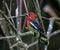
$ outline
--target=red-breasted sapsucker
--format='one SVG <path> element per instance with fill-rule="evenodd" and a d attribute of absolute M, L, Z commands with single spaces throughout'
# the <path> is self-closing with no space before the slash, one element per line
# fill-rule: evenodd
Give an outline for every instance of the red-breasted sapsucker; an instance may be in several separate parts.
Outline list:
<path fill-rule="evenodd" d="M 34 12 L 29 12 L 29 16 L 27 16 L 27 26 L 30 31 L 34 30 L 38 30 L 36 31 L 39 32 L 39 37 L 38 38 L 39 42 L 43 42 L 46 46 L 47 44 L 47 37 L 43 34 L 44 32 L 42 28 L 37 21 L 35 16 L 36 16 Z M 36 35 L 36 34 L 35 33 L 35 35 Z"/>

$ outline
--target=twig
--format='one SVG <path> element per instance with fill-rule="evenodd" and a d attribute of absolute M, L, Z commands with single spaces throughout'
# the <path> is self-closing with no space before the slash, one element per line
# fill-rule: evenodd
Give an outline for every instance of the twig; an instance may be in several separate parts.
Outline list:
<path fill-rule="evenodd" d="M 27 48 L 29 48 L 39 43 L 37 42 L 39 41 L 36 41 L 32 43 L 27 46 Z"/>
<path fill-rule="evenodd" d="M 18 13 L 17 16 L 22 14 L 22 0 L 16 0 L 17 2 L 17 12 L 15 13 Z M 22 21 L 22 17 L 18 17 L 17 20 L 17 30 L 18 32 L 22 32 L 22 25 L 21 27 Z"/>
<path fill-rule="evenodd" d="M 50 19 L 50 21 L 47 32 L 47 37 L 49 40 L 49 36 L 52 31 L 54 22 L 54 18 Z"/>
<path fill-rule="evenodd" d="M 10 14 L 11 12 L 12 4 L 12 0 L 10 0 Z"/>
<path fill-rule="evenodd" d="M 10 45 L 10 49 L 11 49 L 16 46 L 19 45 L 23 46 L 24 48 L 28 46 L 27 45 L 21 41 L 18 41 L 18 42 L 14 44 L 11 46 Z"/>
<path fill-rule="evenodd" d="M 3 37 L 0 37 L 0 41 L 2 39 L 6 39 L 9 38 L 7 39 L 11 38 L 15 38 L 17 36 L 7 36 Z"/>
<path fill-rule="evenodd" d="M 20 36 L 32 35 L 35 34 L 31 31 L 23 33 L 19 33 Z"/>
<path fill-rule="evenodd" d="M 44 32 L 45 34 L 45 30 L 42 18 L 41 17 L 41 12 L 38 0 L 36 0 L 37 5 L 38 9 L 38 11 L 37 12 L 41 22 L 43 30 L 44 30 Z"/>
<path fill-rule="evenodd" d="M 9 47 L 11 49 L 19 44 L 19 42 L 18 42 L 13 45 Z"/>
<path fill-rule="evenodd" d="M 20 0 L 20 16 L 22 13 L 22 0 Z"/>
<path fill-rule="evenodd" d="M 23 0 L 25 8 L 27 15 L 29 15 L 29 13 L 26 2 L 27 1 Z M 23 25 L 23 32 L 24 30 L 26 23 L 27 16 L 26 15 Z"/>
<path fill-rule="evenodd" d="M 50 35 L 51 38 L 53 36 L 60 33 L 60 30 L 59 30 L 52 32 Z"/>
<path fill-rule="evenodd" d="M 17 31 L 17 30 L 14 25 L 13 25 L 9 19 L 10 18 L 6 18 L 8 17 L 0 10 L 0 14 L 6 19 L 9 24 L 10 22 L 11 27 L 13 28 L 16 33 Z"/>
<path fill-rule="evenodd" d="M 28 13 L 28 9 L 26 3 L 26 2 L 27 1 L 23 0 L 25 8 L 27 15 L 30 15 Z"/>
<path fill-rule="evenodd" d="M 12 45 L 9 39 L 7 39 L 7 41 L 9 45 L 9 47 Z M 15 50 L 13 48 L 9 50 Z"/>
<path fill-rule="evenodd" d="M 9 15 L 11 18 L 11 13 L 8 7 L 7 3 L 5 3 L 5 5 L 7 9 Z M 14 22 L 12 18 L 11 19 L 11 20 L 14 25 Z"/>
<path fill-rule="evenodd" d="M 36 0 L 36 3 L 35 0 L 33 0 L 35 7 L 37 11 L 38 17 L 39 15 L 39 20 L 40 20 L 44 31 L 45 33 L 45 30 L 42 19 L 41 18 L 41 13 L 39 4 L 38 0 Z"/>
<path fill-rule="evenodd" d="M 21 41 L 19 41 L 8 48 L 12 49 L 14 47 L 19 45 L 23 47 L 23 48 L 27 47 L 26 44 Z"/>
<path fill-rule="evenodd" d="M 31 31 L 23 33 L 19 33 L 19 36 L 24 36 L 32 34 L 31 35 L 35 34 Z M 18 37 L 15 35 L 16 36 L 12 35 L 14 36 L 8 36 L 2 37 L 1 35 L 0 39 L 8 39 Z"/>
<path fill-rule="evenodd" d="M 47 32 L 47 40 L 49 41 L 50 36 L 49 36 L 52 31 L 54 22 L 54 18 L 53 18 L 51 19 L 50 20 L 50 21 Z M 47 48 L 49 44 L 46 46 L 45 45 L 45 50 L 47 50 Z"/>
<path fill-rule="evenodd" d="M 10 18 L 14 18 L 23 17 L 27 15 L 25 14 L 21 14 L 23 15 L 16 16 L 6 17 L 10 19 Z M 56 20 L 59 20 L 60 22 L 60 18 L 58 17 L 52 17 Z M 50 18 L 47 18 L 42 16 L 41 18 L 43 19 L 50 20 Z M 0 18 L 0 22 L 2 20 L 5 20 L 5 18 Z"/>
<path fill-rule="evenodd" d="M 13 16 L 9 17 L 11 16 L 7 17 L 7 18 L 11 19 L 9 18 L 15 18 L 22 17 L 26 16 L 26 14 L 22 14 L 18 16 Z M 6 18 L 0 18 L 0 20 L 4 20 Z"/>

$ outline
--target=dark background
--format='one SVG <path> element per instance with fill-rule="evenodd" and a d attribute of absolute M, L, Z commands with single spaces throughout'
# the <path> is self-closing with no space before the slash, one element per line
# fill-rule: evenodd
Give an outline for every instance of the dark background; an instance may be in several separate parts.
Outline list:
<path fill-rule="evenodd" d="M 49 17 L 51 16 L 43 11 L 43 7 L 47 4 L 49 4 L 54 10 L 59 17 L 60 15 L 60 2 L 57 1 L 59 0 L 43 0 L 41 7 L 42 16 Z M 48 50 L 59 50 L 60 48 L 60 34 L 59 34 L 52 36 L 49 41 L 50 41 L 50 43 L 48 47 Z M 8 44 L 6 40 L 0 40 L 0 50 L 9 50 L 9 48 Z M 33 1 L 32 0 L 28 0 L 27 6 L 28 4 L 28 10 L 31 11 L 36 11 L 34 10 Z M 13 0 L 12 5 L 12 13 L 11 11 L 12 16 L 15 15 L 15 10 L 17 6 L 16 4 L 16 0 Z M 6 8 L 2 8 L 4 7 L 2 2 L 3 0 L 0 0 L 0 9 L 6 12 L 4 13 L 7 15 L 8 15 L 7 12 Z M 54 23 L 54 27 L 52 32 L 56 30 L 60 29 L 60 25 L 59 27 L 58 25 Z M 46 31 L 47 31 L 47 27 L 49 22 L 48 20 L 44 20 L 44 23 Z M 27 41 L 28 41 L 28 44 L 30 42 L 29 39 L 27 40 L 25 41 L 25 40 L 24 39 L 26 39 L 27 39 L 27 37 L 30 37 L 28 36 L 24 37 L 26 38 L 23 38 L 23 40 L 24 41 L 26 42 Z M 4 36 L 3 32 L 2 31 L 0 27 L 0 35 Z M 7 3 L 9 7 L 9 4 L 10 0 L 5 0 Z M 22 9 L 23 13 L 25 13 L 25 10 L 23 6 L 23 11 Z M 24 19 L 23 17 L 22 19 Z M 41 0 L 39 0 L 39 1 L 40 1 Z M 15 19 L 14 18 L 14 20 L 15 20 Z"/>

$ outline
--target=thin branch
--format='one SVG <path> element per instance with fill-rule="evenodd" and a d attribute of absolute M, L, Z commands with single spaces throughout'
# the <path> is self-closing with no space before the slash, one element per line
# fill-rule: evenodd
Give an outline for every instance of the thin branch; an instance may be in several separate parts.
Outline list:
<path fill-rule="evenodd" d="M 49 36 L 52 31 L 54 22 L 54 18 L 53 18 L 51 19 L 50 20 L 50 21 L 47 32 L 47 40 L 49 41 L 50 36 Z M 45 50 L 47 50 L 48 46 L 47 44 L 44 49 Z"/>
<path fill-rule="evenodd" d="M 11 17 L 11 13 L 8 7 L 7 3 L 5 3 L 6 8 L 10 17 Z M 12 18 L 11 19 L 11 20 L 14 25 L 14 22 Z"/>
<path fill-rule="evenodd" d="M 45 29 L 43 24 L 43 20 L 41 18 L 41 13 L 39 4 L 38 0 L 36 0 L 36 3 L 35 0 L 33 0 L 35 6 L 39 19 L 41 22 L 44 32 L 45 32 Z"/>
<path fill-rule="evenodd" d="M 0 37 L 0 41 L 2 39 L 6 39 L 9 38 L 7 39 L 11 38 L 15 38 L 17 36 L 7 36 L 3 37 Z"/>
<path fill-rule="evenodd" d="M 10 0 L 10 14 L 11 12 L 12 4 L 12 0 Z"/>
<path fill-rule="evenodd" d="M 33 35 L 35 34 L 31 31 L 23 33 L 19 33 L 20 36 L 32 35 Z"/>
<path fill-rule="evenodd" d="M 22 0 L 20 0 L 20 14 L 22 14 Z"/>
<path fill-rule="evenodd" d="M 53 36 L 60 33 L 60 30 L 59 30 L 52 32 L 50 35 L 51 38 Z"/>
<path fill-rule="evenodd" d="M 53 18 L 51 19 L 50 20 L 50 21 L 47 32 L 47 37 L 49 41 L 49 36 L 52 31 L 54 23 L 54 18 Z"/>
<path fill-rule="evenodd" d="M 13 18 L 23 17 L 27 15 L 28 14 L 22 14 L 18 16 L 15 16 L 8 17 L 6 18 L 10 18 L 8 19 Z M 43 19 L 50 20 L 50 18 L 44 17 L 42 16 L 41 18 Z M 52 17 L 56 20 L 59 20 L 60 22 L 60 18 L 58 17 Z M 5 18 L 0 18 L 0 22 L 2 20 L 5 20 Z"/>
<path fill-rule="evenodd" d="M 9 19 L 10 18 L 6 18 L 8 17 L 0 10 L 0 14 L 6 19 L 9 24 L 10 22 L 11 27 L 13 28 L 16 33 L 17 31 L 17 30 L 14 25 L 13 25 Z"/>
<path fill-rule="evenodd" d="M 17 12 L 15 13 L 18 13 L 17 16 L 22 14 L 22 0 L 16 0 L 17 2 Z M 22 17 L 18 17 L 17 20 L 17 30 L 18 32 L 22 32 L 22 25 L 21 27 L 22 21 Z"/>
<path fill-rule="evenodd" d="M 27 1 L 23 0 L 25 8 L 27 15 L 29 15 L 28 12 L 29 12 L 27 7 L 26 2 Z"/>
<path fill-rule="evenodd" d="M 19 33 L 19 36 L 24 36 L 29 35 L 33 35 L 35 34 L 31 31 L 23 33 Z M 15 35 L 16 36 L 12 35 L 14 36 L 6 36 L 4 37 L 0 36 L 0 39 L 8 39 L 18 37 Z"/>
<path fill-rule="evenodd" d="M 9 18 L 15 18 L 22 17 L 26 16 L 26 14 L 22 14 L 18 16 L 13 16 L 9 17 L 11 16 L 7 17 L 7 18 L 11 19 Z M 6 18 L 0 18 L 0 20 L 4 20 Z"/>
<path fill-rule="evenodd" d="M 9 47 L 12 45 L 9 39 L 7 39 L 7 41 L 9 45 Z M 9 50 L 15 50 L 13 48 Z"/>
<path fill-rule="evenodd" d="M 11 49 L 19 44 L 19 42 L 18 42 L 13 45 L 9 47 Z"/>
<path fill-rule="evenodd" d="M 23 0 L 25 8 L 27 15 L 29 15 L 29 13 L 26 2 L 27 1 Z M 23 32 L 24 30 L 26 23 L 27 16 L 26 15 L 23 25 Z"/>
<path fill-rule="evenodd" d="M 14 44 L 11 46 L 10 45 L 10 49 L 11 49 L 16 46 L 19 45 L 25 47 L 23 48 L 27 47 L 27 45 L 21 41 L 18 41 L 18 42 Z"/>
<path fill-rule="evenodd" d="M 37 42 L 39 41 L 36 41 L 32 43 L 27 46 L 27 48 L 29 48 L 39 43 Z"/>

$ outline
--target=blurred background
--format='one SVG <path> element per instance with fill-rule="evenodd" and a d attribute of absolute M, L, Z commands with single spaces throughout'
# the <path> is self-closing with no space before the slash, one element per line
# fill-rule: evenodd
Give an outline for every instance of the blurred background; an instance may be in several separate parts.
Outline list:
<path fill-rule="evenodd" d="M 47 19 L 50 19 L 51 17 L 57 17 L 57 18 L 60 18 L 60 0 L 39 0 L 40 11 L 41 10 L 41 16 L 47 18 L 47 19 L 42 19 L 43 20 L 43 23 L 45 28 L 45 32 L 47 32 L 48 26 L 49 26 L 49 20 L 47 20 Z M 10 16 L 16 16 L 17 13 L 18 13 L 18 15 L 21 15 L 21 14 L 26 14 L 26 9 L 25 9 L 25 6 L 23 2 L 23 0 L 0 0 L 0 10 L 2 10 L 6 16 L 7 15 L 7 17 L 10 17 Z M 15 35 L 14 30 L 13 29 L 9 27 L 9 25 L 6 20 L 0 20 L 0 37 L 2 37 L 2 36 L 7 36 L 7 35 Z M 60 50 L 60 32 L 57 33 L 57 34 L 51 36 L 49 40 L 49 45 L 48 45 L 48 49 L 47 50 Z M 35 14 L 38 14 L 36 13 L 36 9 L 35 8 L 33 0 L 25 0 L 26 1 L 27 7 L 29 12 L 35 12 Z M 11 50 L 9 49 L 9 43 L 8 43 L 8 40 L 5 39 L 0 40 L 0 50 Z M 19 27 L 20 29 L 19 30 L 23 33 L 28 31 L 26 28 L 24 28 L 24 21 L 25 21 L 25 16 L 22 17 L 22 16 L 20 17 L 20 20 L 19 20 L 19 18 L 18 18 L 18 21 L 20 21 L 20 24 Z M 34 40 L 32 39 L 32 35 L 25 36 L 21 37 L 23 41 L 23 42 L 30 44 Z M 56 20 L 56 21 L 55 20 L 53 25 L 52 34 L 54 31 L 60 30 L 60 20 Z M 38 47 L 36 47 L 37 45 L 34 45 L 33 47 L 30 47 L 28 50 L 38 50 Z M 17 28 L 17 18 L 13 18 L 13 21 L 14 21 L 14 25 Z M 17 41 L 16 42 L 14 38 L 10 40 L 12 42 L 12 44 L 16 43 Z M 16 13 L 17 6 L 19 8 L 19 11 Z M 1 13 L 0 13 L 0 19 L 2 18 L 3 15 L 1 16 Z M 14 49 L 12 49 L 12 50 L 20 50 L 15 48 L 15 46 Z M 13 30 L 12 34 L 10 34 L 10 31 Z M 44 50 L 44 46 L 42 46 L 43 49 L 40 50 Z M 10 14 L 8 13 L 10 9 Z M 21 6 L 20 3 L 23 5 Z M 11 19 L 10 20 L 13 23 Z M 7 5 L 5 3 L 7 3 Z M 14 42 L 12 42 L 13 40 Z M 7 8 L 8 5 L 8 8 Z M 9 7 L 9 10 L 8 10 Z M 25 26 L 26 26 L 26 23 Z M 19 11 L 21 11 L 19 12 Z M 19 48 L 19 47 L 17 46 Z M 22 2 L 21 1 L 22 1 Z M 22 7 L 22 8 L 21 8 Z M 9 33 L 9 34 L 8 34 Z M 14 34 L 13 34 L 14 33 Z"/>

